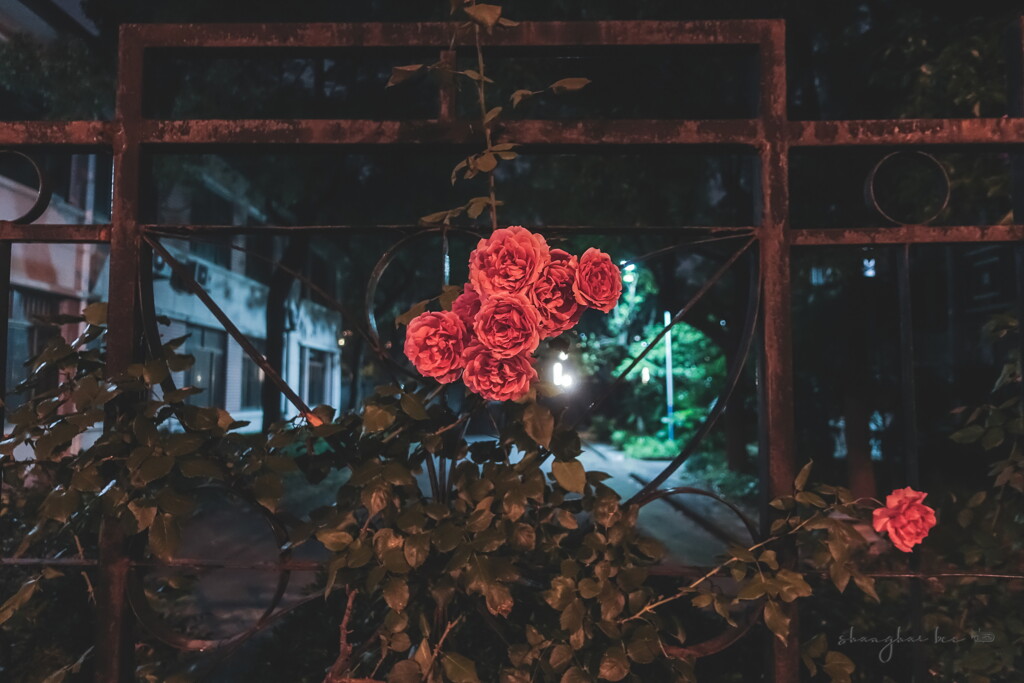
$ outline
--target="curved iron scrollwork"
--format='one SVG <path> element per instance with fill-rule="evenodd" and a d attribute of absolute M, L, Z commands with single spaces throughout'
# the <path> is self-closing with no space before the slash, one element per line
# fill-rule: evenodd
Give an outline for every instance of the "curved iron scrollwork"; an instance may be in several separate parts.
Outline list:
<path fill-rule="evenodd" d="M 52 189 L 48 181 L 47 177 L 39 163 L 31 156 L 23 152 L 12 149 L 1 149 L 0 156 L 7 155 L 17 157 L 31 165 L 37 180 L 37 186 L 36 197 L 31 207 L 23 214 L 11 219 L 0 218 L 0 221 L 23 225 L 31 224 L 40 218 L 48 208 L 52 198 Z"/>

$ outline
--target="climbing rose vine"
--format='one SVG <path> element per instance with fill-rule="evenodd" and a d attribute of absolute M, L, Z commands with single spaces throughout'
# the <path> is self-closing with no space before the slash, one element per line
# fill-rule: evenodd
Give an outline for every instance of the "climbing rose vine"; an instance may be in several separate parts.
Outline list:
<path fill-rule="evenodd" d="M 537 377 L 534 354 L 541 341 L 572 329 L 588 307 L 608 313 L 616 304 L 622 292 L 621 273 L 608 254 L 592 247 L 580 258 L 560 249 L 551 249 L 544 238 L 518 225 L 494 231 L 489 238 L 481 239 L 469 259 L 469 280 L 452 304 L 452 311 L 424 312 L 410 321 L 403 351 L 419 372 L 442 383 L 452 383 L 461 377 L 469 390 L 491 401 L 519 400 L 528 395 Z"/>

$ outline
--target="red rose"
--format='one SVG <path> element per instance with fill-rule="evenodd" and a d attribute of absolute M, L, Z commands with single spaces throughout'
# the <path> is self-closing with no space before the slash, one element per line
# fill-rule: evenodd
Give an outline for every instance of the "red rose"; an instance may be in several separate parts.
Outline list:
<path fill-rule="evenodd" d="M 619 298 L 622 288 L 621 275 L 620 271 L 607 254 L 595 248 L 589 248 L 580 259 L 573 288 L 574 294 L 578 302 L 606 313 L 612 310 Z"/>
<path fill-rule="evenodd" d="M 469 332 L 472 328 L 474 319 L 481 306 L 481 300 L 479 295 L 471 283 L 466 283 L 462 293 L 455 299 L 452 305 L 452 312 L 459 316 Z"/>
<path fill-rule="evenodd" d="M 895 547 L 904 552 L 910 552 L 913 546 L 921 542 L 936 523 L 935 511 L 922 503 L 927 494 L 908 487 L 895 490 L 886 497 L 886 506 L 873 510 L 873 526 L 876 532 L 887 532 Z"/>
<path fill-rule="evenodd" d="M 516 294 L 499 294 L 485 300 L 474 319 L 473 328 L 478 341 L 490 351 L 496 358 L 509 358 L 524 352 L 529 354 L 538 347 L 540 339 L 540 316 L 537 310 L 524 295 Z"/>
<path fill-rule="evenodd" d="M 432 377 L 443 383 L 450 383 L 457 379 L 464 365 L 462 357 L 467 334 L 465 325 L 458 315 L 452 312 L 423 312 L 409 323 L 406 335 L 404 350 L 406 355 L 420 373 L 428 377 Z"/>
<path fill-rule="evenodd" d="M 471 254 L 469 264 L 470 270 L 469 277 L 480 297 L 485 299 L 498 293 L 519 293 L 538 279 L 541 271 L 550 261 L 549 248 L 543 237 L 519 226 L 495 230 L 488 239 L 481 240 Z"/>
<path fill-rule="evenodd" d="M 516 400 L 529 394 L 531 384 L 537 377 L 537 373 L 533 366 L 533 359 L 527 352 L 510 358 L 500 358 L 491 353 L 487 348 L 479 344 L 474 344 L 466 349 L 464 354 L 465 364 L 463 379 L 468 389 L 486 399 L 498 401 Z"/>
<path fill-rule="evenodd" d="M 540 324 L 543 338 L 553 337 L 573 327 L 579 319 L 584 309 L 576 299 L 573 290 L 578 264 L 577 258 L 560 249 L 551 249 L 551 261 L 541 272 L 539 279 L 527 292 L 529 298 L 540 314 Z"/>

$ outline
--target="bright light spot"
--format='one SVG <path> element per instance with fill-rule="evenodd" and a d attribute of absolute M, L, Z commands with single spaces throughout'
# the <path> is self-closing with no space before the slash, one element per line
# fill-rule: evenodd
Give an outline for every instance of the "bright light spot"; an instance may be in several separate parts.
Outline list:
<path fill-rule="evenodd" d="M 650 371 L 648 367 L 643 367 L 641 373 L 641 380 L 644 385 L 650 382 Z"/>
<path fill-rule="evenodd" d="M 563 360 L 561 361 L 567 360 L 569 356 L 566 352 L 562 351 L 558 353 L 558 356 L 559 360 Z"/>
<path fill-rule="evenodd" d="M 552 383 L 558 386 L 565 388 L 571 387 L 573 383 L 573 379 L 571 375 L 564 371 L 563 363 L 559 362 L 555 362 L 552 366 Z"/>
<path fill-rule="evenodd" d="M 627 270 L 627 272 L 622 278 L 624 282 L 629 283 L 633 283 L 635 280 L 635 275 Z"/>
<path fill-rule="evenodd" d="M 876 259 L 863 259 L 863 273 L 864 277 L 868 278 L 872 278 L 876 277 Z"/>
<path fill-rule="evenodd" d="M 627 264 L 624 270 L 628 273 L 633 273 L 636 269 L 636 265 L 634 264 Z"/>
<path fill-rule="evenodd" d="M 200 375 L 196 375 L 196 382 L 198 383 L 202 382 L 202 376 Z"/>
<path fill-rule="evenodd" d="M 337 341 L 339 347 L 341 347 L 345 346 L 346 342 L 347 341 L 343 338 L 339 338 Z"/>

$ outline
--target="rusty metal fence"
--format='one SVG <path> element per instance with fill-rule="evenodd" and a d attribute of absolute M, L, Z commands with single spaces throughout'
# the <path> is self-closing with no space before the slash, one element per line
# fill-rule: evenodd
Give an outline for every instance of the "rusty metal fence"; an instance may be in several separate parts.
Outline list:
<path fill-rule="evenodd" d="M 759 160 L 759 222 L 746 228 L 756 241 L 761 274 L 759 375 L 762 482 L 770 497 L 790 493 L 794 476 L 794 397 L 791 307 L 791 250 L 795 247 L 901 244 L 900 284 L 909 283 L 908 249 L 914 244 L 1021 242 L 1024 238 L 1024 197 L 1015 197 L 1016 223 L 999 225 L 905 225 L 843 229 L 793 229 L 790 225 L 790 152 L 798 148 L 863 146 L 909 148 L 948 146 L 1024 144 L 1024 118 L 795 121 L 788 120 L 784 22 L 776 20 L 688 22 L 525 22 L 487 37 L 487 45 L 504 47 L 706 45 L 745 45 L 757 48 L 759 63 L 758 117 L 739 120 L 517 120 L 499 124 L 496 142 L 507 139 L 528 147 L 731 146 L 753 151 Z M 481 136 L 478 126 L 458 118 L 453 87 L 440 85 L 437 119 L 396 121 L 339 119 L 154 120 L 143 113 L 144 65 L 147 50 L 166 48 L 213 49 L 434 47 L 441 61 L 453 63 L 456 48 L 472 44 L 466 38 L 453 38 L 449 23 L 371 23 L 359 24 L 199 25 L 128 25 L 121 28 L 115 117 L 113 121 L 0 122 L 0 147 L 15 150 L 31 146 L 74 147 L 107 150 L 113 154 L 112 216 L 109 225 L 32 225 L 30 215 L 17 222 L 0 222 L 0 308 L 8 301 L 10 245 L 16 242 L 90 242 L 110 244 L 108 364 L 114 374 L 144 354 L 141 344 L 146 280 L 151 278 L 151 239 L 175 227 L 143 223 L 140 193 L 143 150 L 165 146 L 327 145 L 467 144 Z M 98 558 L 96 680 L 113 683 L 129 680 L 133 639 L 126 602 L 126 578 L 132 563 L 117 532 L 107 531 L 101 539 Z M 779 683 L 799 680 L 799 629 L 793 627 L 788 648 L 774 641 L 772 677 Z M 905 405 L 913 416 L 912 336 L 908 328 L 903 336 Z M 912 451 L 907 458 L 907 484 L 917 482 L 917 457 Z M 292 226 L 281 230 L 347 230 L 355 226 Z M 1017 77 L 1011 89 L 1020 116 L 1023 81 Z M 230 227 L 187 225 L 189 232 L 204 233 Z M 1022 55 L 1019 47 L 1012 57 L 1018 68 Z M 412 225 L 388 227 L 416 230 Z"/>

